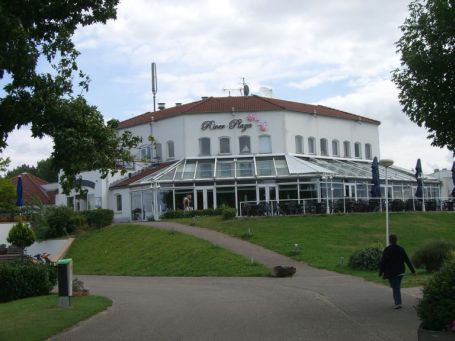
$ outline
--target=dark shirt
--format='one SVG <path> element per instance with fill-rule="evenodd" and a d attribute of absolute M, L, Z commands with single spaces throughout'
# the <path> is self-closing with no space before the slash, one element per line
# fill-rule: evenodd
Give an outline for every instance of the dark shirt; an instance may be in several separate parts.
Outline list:
<path fill-rule="evenodd" d="M 382 278 L 392 278 L 404 274 L 405 270 L 404 262 L 405 262 L 413 274 L 415 270 L 405 251 L 401 246 L 397 245 L 390 245 L 384 249 L 380 266 L 379 275 L 384 277 Z"/>

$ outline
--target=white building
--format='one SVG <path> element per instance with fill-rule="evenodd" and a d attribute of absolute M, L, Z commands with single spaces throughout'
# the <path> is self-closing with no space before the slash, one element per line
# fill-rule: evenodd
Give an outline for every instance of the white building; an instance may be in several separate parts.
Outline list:
<path fill-rule="evenodd" d="M 183 196 L 192 193 L 194 209 L 216 208 L 225 205 L 236 207 L 239 215 L 249 214 L 254 205 L 254 213 L 264 213 L 263 208 L 277 212 L 317 212 L 367 210 L 370 201 L 371 179 L 371 164 L 374 157 L 380 158 L 378 127 L 381 123 L 375 120 L 319 105 L 312 105 L 256 96 L 237 97 L 204 97 L 198 101 L 165 109 L 162 103 L 158 112 L 148 112 L 119 123 L 119 132 L 127 130 L 142 138 L 144 144 L 131 151 L 137 161 L 130 166 L 129 173 L 123 178 L 118 175 L 101 180 L 97 172 L 81 173 L 88 195 L 83 197 L 58 195 L 57 203 L 73 205 L 77 209 L 100 207 L 114 209 L 116 221 L 157 219 L 163 211 L 182 208 Z M 415 208 L 414 194 L 416 185 L 414 173 L 394 166 L 389 169 L 389 198 L 401 200 Z M 425 180 L 425 199 L 440 198 L 439 182 L 428 176 Z M 380 179 L 384 182 L 385 169 L 380 166 Z M 149 136 L 154 136 L 154 143 L 149 142 Z M 383 197 L 386 190 L 382 187 Z"/>

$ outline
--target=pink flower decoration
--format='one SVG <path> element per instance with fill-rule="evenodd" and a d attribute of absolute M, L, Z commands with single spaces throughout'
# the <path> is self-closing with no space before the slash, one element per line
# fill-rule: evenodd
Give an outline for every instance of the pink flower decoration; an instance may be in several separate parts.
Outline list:
<path fill-rule="evenodd" d="M 455 331 L 455 320 L 452 321 L 451 329 L 454 333 Z"/>
<path fill-rule="evenodd" d="M 247 115 L 247 119 L 249 122 L 253 122 L 257 121 L 257 119 L 254 113 L 251 113 Z"/>

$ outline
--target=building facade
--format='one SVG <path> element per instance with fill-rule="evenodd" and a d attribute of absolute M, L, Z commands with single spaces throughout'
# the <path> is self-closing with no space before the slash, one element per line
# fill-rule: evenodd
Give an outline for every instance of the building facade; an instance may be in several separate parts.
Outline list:
<path fill-rule="evenodd" d="M 159 111 L 145 113 L 120 123 L 119 132 L 127 130 L 142 138 L 143 144 L 131 151 L 136 161 L 127 167 L 129 172 L 124 178 L 118 175 L 102 180 L 96 171 L 81 174 L 87 190 L 87 197 L 79 198 L 75 195 L 57 197 L 58 203 L 72 205 L 77 209 L 100 207 L 114 209 L 116 221 L 157 219 L 162 212 L 172 209 L 183 209 L 183 197 L 192 194 L 192 209 L 216 208 L 225 205 L 236 208 L 238 215 L 258 213 L 265 207 L 267 213 L 292 213 L 297 206 L 300 213 L 312 212 L 319 213 L 338 211 L 349 211 L 352 206 L 371 201 L 371 164 L 374 157 L 380 158 L 379 133 L 379 121 L 327 107 L 256 96 L 210 97 L 186 104 L 178 104 L 166 110 L 162 104 Z M 388 170 L 389 186 L 387 190 L 389 198 L 416 203 L 414 195 L 417 184 L 413 173 L 392 165 Z M 440 197 L 439 180 L 426 176 L 424 183 L 424 197 L 430 199 Z M 379 167 L 382 196 L 385 197 L 385 167 Z"/>

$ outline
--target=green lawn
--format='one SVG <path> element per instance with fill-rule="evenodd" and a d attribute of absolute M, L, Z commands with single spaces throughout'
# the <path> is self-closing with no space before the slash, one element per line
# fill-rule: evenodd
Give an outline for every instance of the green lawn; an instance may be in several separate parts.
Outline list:
<path fill-rule="evenodd" d="M 104 310 L 113 303 L 107 298 L 97 296 L 75 297 L 71 298 L 71 308 L 58 308 L 58 296 L 54 295 L 49 295 L 22 299 L 0 304 L 0 340 L 17 341 L 25 340 L 29 341 L 38 340 L 45 340 L 54 335 L 72 326 L 78 322 L 86 319 L 99 312 Z"/>
<path fill-rule="evenodd" d="M 224 221 L 219 217 L 200 217 L 196 220 L 196 224 L 202 227 L 210 228 L 239 238 L 250 229 L 253 235 L 250 241 L 290 257 L 296 243 L 301 253 L 292 257 L 316 267 L 356 275 L 380 283 L 384 282 L 375 272 L 361 271 L 355 271 L 348 268 L 347 263 L 351 254 L 356 250 L 372 246 L 385 246 L 385 215 L 378 213 L 365 214 L 333 215 L 282 217 L 248 218 Z M 410 257 L 416 248 L 428 239 L 438 238 L 455 241 L 455 214 L 444 212 L 429 212 L 427 213 L 390 213 L 390 232 L 398 235 L 400 245 L 404 246 Z M 420 269 L 418 277 L 406 276 L 403 285 L 408 286 L 420 285 L 430 276 Z M 192 219 L 178 219 L 177 222 L 189 224 Z"/>
<path fill-rule="evenodd" d="M 74 271 L 77 274 L 148 276 L 265 276 L 271 272 L 261 264 L 252 263 L 246 258 L 227 251 L 206 241 L 190 236 L 175 232 L 167 232 L 145 226 L 129 224 L 118 224 L 83 235 L 77 237 L 67 255 L 73 259 Z"/>

